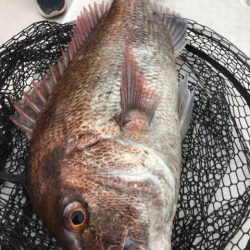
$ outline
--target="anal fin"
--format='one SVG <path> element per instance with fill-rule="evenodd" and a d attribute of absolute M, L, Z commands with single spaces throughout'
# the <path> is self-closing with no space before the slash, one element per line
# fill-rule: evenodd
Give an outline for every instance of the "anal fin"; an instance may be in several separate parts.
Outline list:
<path fill-rule="evenodd" d="M 188 88 L 188 75 L 186 75 L 183 77 L 185 78 L 180 81 L 178 91 L 178 110 L 180 123 L 181 133 L 181 137 L 183 141 L 188 129 L 191 122 L 193 109 L 194 101 L 194 92 L 192 92 L 192 94 Z"/>

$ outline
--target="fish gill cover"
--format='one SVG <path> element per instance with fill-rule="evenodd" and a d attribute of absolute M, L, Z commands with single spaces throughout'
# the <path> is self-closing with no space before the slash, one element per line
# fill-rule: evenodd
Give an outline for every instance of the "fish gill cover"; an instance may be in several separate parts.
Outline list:
<path fill-rule="evenodd" d="M 173 249 L 184 250 L 191 249 L 204 250 L 212 249 L 242 250 L 249 248 L 250 206 L 250 61 L 246 56 L 227 40 L 208 28 L 188 19 L 188 43 L 185 50 L 178 58 L 177 65 L 180 79 L 187 73 L 189 77 L 189 88 L 195 90 L 194 112 L 191 126 L 183 143 L 183 163 L 181 179 L 180 197 L 175 218 L 172 241 Z M 72 34 L 72 23 L 62 25 L 49 22 L 39 22 L 33 24 L 5 43 L 0 49 L 0 201 L 0 249 L 59 249 L 56 241 L 51 237 L 34 212 L 29 199 L 26 184 L 22 182 L 27 163 L 28 139 L 10 121 L 8 117 L 15 112 L 8 99 L 20 99 L 23 91 L 30 88 L 32 79 L 39 80 L 47 71 L 49 64 L 55 63 L 61 52 L 67 45 Z M 17 179 L 18 183 L 13 183 L 16 178 L 9 174 L 23 174 Z"/>

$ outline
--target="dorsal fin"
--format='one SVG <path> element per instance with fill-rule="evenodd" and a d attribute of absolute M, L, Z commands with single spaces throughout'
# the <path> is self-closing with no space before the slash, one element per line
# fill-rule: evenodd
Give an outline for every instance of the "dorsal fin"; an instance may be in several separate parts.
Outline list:
<path fill-rule="evenodd" d="M 124 131 L 124 129 L 143 130 L 147 126 L 148 126 L 154 115 L 158 100 L 158 96 L 155 89 L 153 89 L 147 86 L 145 78 L 136 61 L 131 48 L 127 41 L 125 48 L 125 52 L 122 67 L 122 75 L 120 91 L 121 99 L 121 111 L 120 120 L 119 124 Z"/>
<path fill-rule="evenodd" d="M 17 111 L 15 115 L 10 116 L 10 118 L 14 124 L 16 124 L 26 135 L 30 139 L 32 135 L 32 131 L 36 121 L 37 116 L 44 107 L 46 105 L 47 101 L 51 95 L 53 88 L 57 83 L 59 78 L 62 77 L 68 65 L 75 55 L 80 47 L 84 42 L 90 34 L 98 22 L 110 8 L 113 1 L 109 0 L 104 2 L 104 1 L 100 4 L 95 3 L 91 5 L 90 4 L 88 10 L 84 7 L 77 19 L 73 27 L 73 35 L 71 40 L 66 50 L 61 52 L 62 54 L 57 61 L 56 65 L 51 65 L 47 74 L 38 83 L 32 82 L 33 87 L 28 93 L 24 92 L 23 97 L 19 102 L 11 100 L 12 105 Z"/>
<path fill-rule="evenodd" d="M 152 5 L 153 11 L 159 16 L 160 22 L 164 27 L 168 30 L 170 38 L 172 42 L 176 58 L 181 52 L 186 44 L 186 38 L 187 22 L 185 18 L 183 18 L 178 14 L 166 7 L 156 2 L 153 2 Z"/>

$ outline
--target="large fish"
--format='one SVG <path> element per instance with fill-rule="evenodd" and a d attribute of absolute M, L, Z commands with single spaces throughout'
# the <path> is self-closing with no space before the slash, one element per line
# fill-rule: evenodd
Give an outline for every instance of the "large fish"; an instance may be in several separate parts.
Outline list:
<path fill-rule="evenodd" d="M 176 208 L 181 167 L 181 141 L 187 129 L 191 116 L 193 96 L 187 89 L 187 77 L 178 85 L 175 59 L 185 45 L 186 22 L 166 8 L 148 0 L 115 0 L 111 2 L 92 5 L 82 11 L 74 26 L 74 37 L 55 65 L 50 67 L 47 75 L 38 83 L 33 83 L 34 88 L 29 93 L 25 93 L 22 101 L 12 103 L 18 112 L 10 119 L 31 138 L 28 171 L 28 184 L 30 196 L 35 209 L 45 225 L 65 249 L 105 250 L 136 249 L 166 250 L 171 249 L 171 239 L 172 223 Z"/>

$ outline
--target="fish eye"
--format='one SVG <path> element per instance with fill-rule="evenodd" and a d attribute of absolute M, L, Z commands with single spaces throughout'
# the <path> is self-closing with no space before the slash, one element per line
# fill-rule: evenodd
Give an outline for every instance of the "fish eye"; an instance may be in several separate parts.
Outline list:
<path fill-rule="evenodd" d="M 63 215 L 64 221 L 67 228 L 68 229 L 74 233 L 77 233 L 83 230 L 86 224 L 87 220 L 87 209 L 79 202 L 76 201 L 69 204 L 64 208 Z"/>

